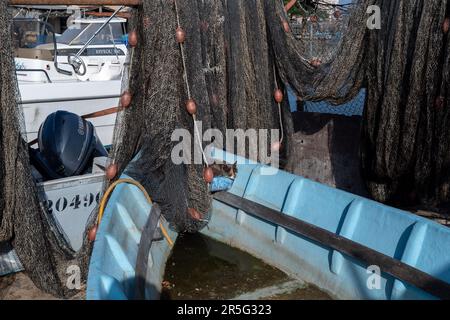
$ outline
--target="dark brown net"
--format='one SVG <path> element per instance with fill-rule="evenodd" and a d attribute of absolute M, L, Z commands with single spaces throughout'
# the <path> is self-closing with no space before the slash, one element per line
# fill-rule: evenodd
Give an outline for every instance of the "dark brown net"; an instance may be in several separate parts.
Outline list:
<path fill-rule="evenodd" d="M 203 165 L 175 165 L 170 158 L 175 143 L 170 140 L 175 129 L 186 129 L 191 133 L 194 150 L 194 131 L 192 117 L 185 111 L 185 102 L 189 96 L 184 75 L 186 70 L 190 93 L 198 105 L 197 117 L 204 131 L 210 128 L 217 128 L 225 134 L 225 129 L 280 129 L 278 110 L 273 95 L 275 84 L 273 53 L 268 42 L 264 1 L 186 1 L 176 0 L 177 10 L 173 1 L 146 1 L 142 9 L 136 13 L 131 26 L 138 26 L 140 43 L 134 51 L 129 89 L 133 96 L 133 104 L 118 117 L 113 154 L 113 160 L 123 171 L 137 154 L 137 158 L 126 172 L 143 183 L 154 200 L 162 204 L 163 212 L 177 230 L 193 232 L 204 226 L 206 221 L 200 222 L 193 219 L 187 214 L 188 208 L 193 208 L 204 215 L 204 220 L 208 220 L 208 213 L 211 201 L 207 185 L 202 179 Z M 178 19 L 186 33 L 185 50 L 185 70 L 180 47 L 175 38 Z"/>
<path fill-rule="evenodd" d="M 275 3 L 266 13 L 271 32 L 271 43 L 276 54 L 281 76 L 286 83 L 290 83 L 306 100 L 327 100 L 337 103 L 343 103 L 358 93 L 361 87 L 367 87 L 367 95 L 362 136 L 361 151 L 362 168 L 369 191 L 376 200 L 404 205 L 424 204 L 433 205 L 449 201 L 449 120 L 448 102 L 449 98 L 449 35 L 443 32 L 444 19 L 449 16 L 449 1 L 398 1 L 362 0 L 356 2 L 352 10 L 347 30 L 334 58 L 318 70 L 313 70 L 303 63 L 302 52 L 290 35 L 285 36 L 283 31 L 276 21 L 277 15 L 282 16 L 281 8 L 275 9 Z M 381 30 L 372 30 L 367 27 L 367 10 L 373 4 L 381 9 Z"/>
<path fill-rule="evenodd" d="M 363 87 L 368 90 L 361 146 L 362 166 L 369 190 L 375 199 L 382 201 L 440 203 L 449 201 L 450 163 L 449 91 L 450 61 L 449 35 L 444 33 L 442 28 L 445 17 L 449 15 L 449 1 L 409 0 L 358 0 L 350 11 L 348 21 L 340 26 L 345 34 L 321 65 L 313 66 L 305 48 L 284 25 L 286 17 L 280 1 L 262 0 L 172 0 L 147 1 L 135 12 L 129 28 L 138 32 L 139 42 L 131 56 L 130 69 L 123 86 L 133 94 L 132 105 L 118 115 L 111 161 L 119 165 L 119 173 L 125 172 L 143 183 L 154 200 L 160 204 L 166 217 L 177 231 L 195 232 L 206 225 L 211 201 L 207 186 L 202 177 L 203 165 L 184 164 L 176 166 L 171 159 L 171 152 L 176 143 L 170 138 L 176 128 L 194 132 L 192 117 L 185 111 L 188 89 L 198 105 L 197 119 L 202 121 L 202 129 L 281 129 L 278 108 L 272 95 L 277 84 L 288 84 L 305 100 L 320 101 L 325 100 L 339 104 L 354 98 Z M 77 255 L 67 249 L 53 226 L 52 219 L 40 208 L 30 171 L 26 146 L 21 135 L 21 112 L 18 106 L 9 32 L 10 22 L 3 0 L 0 8 L 1 92 L 1 171 L 0 188 L 1 222 L 0 241 L 12 240 L 22 261 L 38 287 L 57 294 L 64 293 L 63 268 L 74 259 L 86 257 L 86 250 Z M 368 5 L 378 5 L 381 9 L 381 30 L 369 30 L 366 26 Z M 289 156 L 289 141 L 292 130 L 290 114 L 284 102 L 282 110 L 283 128 L 285 136 L 285 156 Z M 178 22 L 186 32 L 184 68 L 180 47 L 174 38 Z M 188 208 L 194 208 L 204 215 L 202 222 L 188 215 Z"/>
<path fill-rule="evenodd" d="M 436 204 L 450 201 L 449 108 L 449 35 L 443 33 L 443 24 L 445 17 L 449 15 L 449 1 L 377 1 L 382 9 L 382 30 L 367 33 L 367 41 L 366 78 L 368 90 L 368 96 L 362 140 L 362 164 L 369 190 L 378 201 L 398 201 L 404 204 L 423 203 Z"/>
<path fill-rule="evenodd" d="M 0 224 L 0 242 L 11 241 L 23 265 L 31 279 L 39 288 L 56 296 L 69 296 L 76 293 L 65 286 L 67 277 L 67 268 L 71 265 L 78 265 L 85 274 L 87 263 L 87 245 L 78 253 L 74 252 L 61 234 L 52 215 L 43 208 L 38 197 L 38 190 L 32 177 L 25 134 L 24 122 L 15 72 L 11 39 L 11 31 L 12 19 L 6 5 L 6 1 L 1 1 L 0 6 L 0 138 Z"/>

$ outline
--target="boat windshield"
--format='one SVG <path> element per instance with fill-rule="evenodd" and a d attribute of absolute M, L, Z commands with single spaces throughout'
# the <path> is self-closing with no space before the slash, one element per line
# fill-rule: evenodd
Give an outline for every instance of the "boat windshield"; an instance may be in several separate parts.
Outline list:
<path fill-rule="evenodd" d="M 100 28 L 101 24 L 97 23 L 83 23 L 79 24 L 70 25 L 62 35 L 58 37 L 57 42 L 69 45 L 83 45 L 94 35 L 96 31 Z M 124 32 L 121 23 L 110 23 L 95 37 L 91 45 L 119 44 L 124 42 Z"/>
<path fill-rule="evenodd" d="M 47 27 L 38 20 L 34 19 L 22 18 L 24 19 L 14 19 L 12 27 L 12 34 L 13 44 L 14 48 L 35 48 L 36 46 L 48 43 L 52 43 L 53 39 L 53 35 Z"/>

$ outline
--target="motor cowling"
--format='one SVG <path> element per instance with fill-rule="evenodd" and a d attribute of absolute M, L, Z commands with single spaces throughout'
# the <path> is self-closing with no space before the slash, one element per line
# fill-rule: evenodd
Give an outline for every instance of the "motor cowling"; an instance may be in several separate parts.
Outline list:
<path fill-rule="evenodd" d="M 108 156 L 108 153 L 97 136 L 95 129 L 92 123 L 73 113 L 65 111 L 56 111 L 48 116 L 39 129 L 38 138 L 39 150 L 32 150 L 32 156 L 33 163 L 44 176 L 51 179 L 55 179 L 79 175 L 86 171 L 94 157 Z"/>

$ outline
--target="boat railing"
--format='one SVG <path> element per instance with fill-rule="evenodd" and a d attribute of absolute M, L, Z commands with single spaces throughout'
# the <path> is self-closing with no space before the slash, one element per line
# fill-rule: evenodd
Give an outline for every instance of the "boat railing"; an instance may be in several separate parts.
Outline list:
<path fill-rule="evenodd" d="M 40 69 L 16 69 L 16 74 L 20 75 L 17 73 L 20 72 L 40 72 L 44 74 L 46 78 L 48 83 L 52 83 L 51 79 L 50 79 L 49 75 L 46 70 Z"/>

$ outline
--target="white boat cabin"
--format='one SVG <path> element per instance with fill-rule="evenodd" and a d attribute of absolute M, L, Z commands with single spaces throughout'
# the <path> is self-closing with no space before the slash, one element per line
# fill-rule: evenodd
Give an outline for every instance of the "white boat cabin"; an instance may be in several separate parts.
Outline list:
<path fill-rule="evenodd" d="M 122 74 L 127 52 L 127 44 L 126 19 L 114 18 L 98 33 L 99 28 L 106 22 L 108 18 L 82 18 L 71 20 L 66 30 L 60 35 L 55 35 L 50 25 L 36 19 L 14 19 L 14 28 L 15 60 L 18 79 L 19 83 L 28 82 L 36 83 L 86 81 L 107 81 L 120 79 Z M 68 61 L 69 57 L 78 54 L 83 63 L 82 72 L 77 73 Z M 92 41 L 83 52 L 79 52 L 92 37 Z M 55 57 L 55 45 L 58 51 Z"/>

